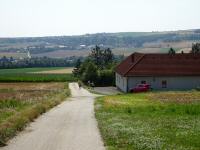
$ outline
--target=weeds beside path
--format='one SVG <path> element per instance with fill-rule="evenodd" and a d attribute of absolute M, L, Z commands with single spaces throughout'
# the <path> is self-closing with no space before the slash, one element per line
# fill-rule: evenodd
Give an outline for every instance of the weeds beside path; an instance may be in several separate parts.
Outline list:
<path fill-rule="evenodd" d="M 89 92 L 83 88 L 79 88 L 78 83 L 70 83 L 69 87 L 71 91 L 71 96 L 68 101 L 64 102 L 57 107 L 46 113 L 37 119 L 32 123 L 21 133 L 13 139 L 9 141 L 8 145 L 2 148 L 2 150 L 67 150 L 105 150 L 100 135 L 95 118 L 94 113 L 94 95 Z"/>
<path fill-rule="evenodd" d="M 21 87 L 19 82 L 17 86 L 15 82 L 14 85 L 15 83 L 15 88 L 19 86 L 19 91 L 14 91 L 17 89 L 12 89 L 11 91 L 9 87 L 6 91 L 6 89 L 1 89 L 0 94 L 4 95 L 8 94 L 9 98 L 10 99 L 6 99 L 0 100 L 0 146 L 4 146 L 9 139 L 16 135 L 17 132 L 23 130 L 27 123 L 31 122 L 41 114 L 46 112 L 47 111 L 51 108 L 59 104 L 67 98 L 70 94 L 70 93 L 67 82 L 61 89 L 60 86 L 56 91 L 55 89 L 58 85 L 54 86 L 54 83 L 51 83 L 47 85 L 50 88 L 43 90 L 38 89 L 39 87 L 35 90 L 33 88 L 34 84 L 32 84 L 32 87 L 29 83 L 28 86 L 24 82 L 22 86 Z M 41 82 L 38 86 L 42 87 Z M 59 83 L 59 86 L 63 84 L 63 83 Z M 23 86 L 26 89 L 22 89 Z M 52 86 L 52 90 L 51 91 L 51 86 Z M 32 90 L 30 89 L 28 88 L 32 88 Z"/>

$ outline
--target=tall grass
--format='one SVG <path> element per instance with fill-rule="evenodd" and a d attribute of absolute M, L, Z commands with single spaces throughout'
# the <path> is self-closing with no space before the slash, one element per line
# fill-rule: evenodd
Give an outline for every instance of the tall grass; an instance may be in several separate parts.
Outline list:
<path fill-rule="evenodd" d="M 51 108 L 59 104 L 63 101 L 70 95 L 70 92 L 67 85 L 66 85 L 64 90 L 63 91 L 58 93 L 54 93 L 48 96 L 43 98 L 43 100 L 34 103 L 34 102 L 15 100 L 6 100 L 0 101 L 0 109 L 4 110 L 7 109 L 12 109 L 10 108 L 17 110 L 17 111 L 8 112 L 3 114 L 3 116 L 1 113 L 0 130 L 0 146 L 4 146 L 9 139 L 16 135 L 17 132 L 23 130 L 25 126 L 36 118 L 41 114 L 46 112 L 47 111 Z"/>

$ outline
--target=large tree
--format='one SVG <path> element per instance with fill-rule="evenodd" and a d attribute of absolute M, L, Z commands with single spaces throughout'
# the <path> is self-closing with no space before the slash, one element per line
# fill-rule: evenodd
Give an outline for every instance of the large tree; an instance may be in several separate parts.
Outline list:
<path fill-rule="evenodd" d="M 94 83 L 96 85 L 101 85 L 99 86 L 108 85 L 113 85 L 114 83 L 114 78 L 115 80 L 113 69 L 115 65 L 114 61 L 114 57 L 112 52 L 110 48 L 102 49 L 98 46 L 96 46 L 96 47 L 92 49 L 90 54 L 88 58 L 83 61 L 80 66 L 80 62 L 77 62 L 76 68 L 73 73 L 78 77 L 85 83 L 89 83 L 87 82 L 90 81 L 90 83 Z"/>
<path fill-rule="evenodd" d="M 82 77 L 84 82 L 87 83 L 89 81 L 93 83 L 96 83 L 98 79 L 98 71 L 96 65 L 92 62 L 88 62 L 87 66 L 85 70 L 85 72 L 84 72 Z"/>
<path fill-rule="evenodd" d="M 105 65 L 109 65 L 108 64 L 113 62 L 113 57 L 114 57 L 112 52 L 110 48 L 106 48 L 108 49 L 105 49 L 103 54 L 104 62 Z"/>
<path fill-rule="evenodd" d="M 192 44 L 192 49 L 191 53 L 197 54 L 195 53 L 200 53 L 200 43 L 195 43 L 197 44 Z"/>
<path fill-rule="evenodd" d="M 176 54 L 176 51 L 171 47 L 168 53 L 173 55 Z"/>
<path fill-rule="evenodd" d="M 106 68 L 106 67 L 108 64 L 113 62 L 113 54 L 110 48 L 104 49 L 102 49 L 98 46 L 97 46 L 93 49 L 92 49 L 90 54 L 89 57 L 95 64 L 99 69 L 103 69 Z"/>

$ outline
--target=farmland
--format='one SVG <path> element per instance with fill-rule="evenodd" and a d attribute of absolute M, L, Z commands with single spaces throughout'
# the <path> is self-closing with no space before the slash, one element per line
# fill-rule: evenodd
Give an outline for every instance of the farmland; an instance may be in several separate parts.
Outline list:
<path fill-rule="evenodd" d="M 49 71 L 56 70 L 65 69 L 65 67 L 45 67 L 43 68 L 26 68 L 12 69 L 0 69 L 0 74 L 10 74 L 25 73 L 30 73 L 44 71 Z"/>
<path fill-rule="evenodd" d="M 177 91 L 175 92 L 154 92 L 138 94 L 126 94 L 111 96 L 100 97 L 96 102 L 95 106 L 96 116 L 101 133 L 106 147 L 111 150 L 119 149 L 123 150 L 132 149 L 191 149 L 197 150 L 200 146 L 200 92 L 196 91 Z"/>
<path fill-rule="evenodd" d="M 58 82 L 74 81 L 76 80 L 71 73 L 68 72 L 72 69 L 70 68 L 58 67 L 52 68 L 31 68 L 13 69 L 1 69 L 0 72 L 0 82 L 55 82 L 53 81 Z M 55 71 L 63 70 L 61 71 L 63 72 L 61 73 L 55 73 Z M 49 71 L 48 73 L 44 73 L 43 71 Z M 66 73 L 63 71 L 64 68 L 66 71 Z M 43 73 L 40 73 L 41 72 Z"/>
<path fill-rule="evenodd" d="M 60 67 L 54 67 L 52 68 L 49 67 L 45 68 L 31 68 L 9 69 L 1 69 L 0 72 L 0 146 L 4 146 L 8 139 L 9 139 L 16 135 L 16 133 L 24 128 L 26 124 L 32 121 L 40 115 L 61 102 L 70 95 L 67 83 L 76 80 L 71 74 L 72 68 Z"/>
<path fill-rule="evenodd" d="M 70 94 L 67 83 L 57 83 L 54 82 L 50 83 L 0 83 L 0 145 L 3 146 L 9 138 L 10 138 L 16 135 L 16 133 L 24 128 L 26 124 L 38 117 L 41 114 L 45 112 L 49 109 L 63 101 Z"/>
<path fill-rule="evenodd" d="M 33 73 L 46 74 L 71 74 L 73 70 L 73 67 L 69 67 L 69 68 L 58 69 L 52 70 L 41 71 L 35 72 L 31 72 Z"/>

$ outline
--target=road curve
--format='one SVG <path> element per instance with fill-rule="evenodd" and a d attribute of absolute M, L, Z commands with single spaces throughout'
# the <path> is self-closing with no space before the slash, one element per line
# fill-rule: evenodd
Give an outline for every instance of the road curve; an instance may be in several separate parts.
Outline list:
<path fill-rule="evenodd" d="M 69 86 L 71 90 L 72 96 L 69 101 L 66 101 L 54 108 L 37 119 L 32 123 L 22 132 L 17 136 L 8 142 L 8 144 L 6 147 L 0 148 L 0 150 L 104 150 L 103 142 L 102 142 L 95 118 L 94 113 L 94 96 L 86 90 L 78 87 L 77 83 L 70 83 Z"/>

